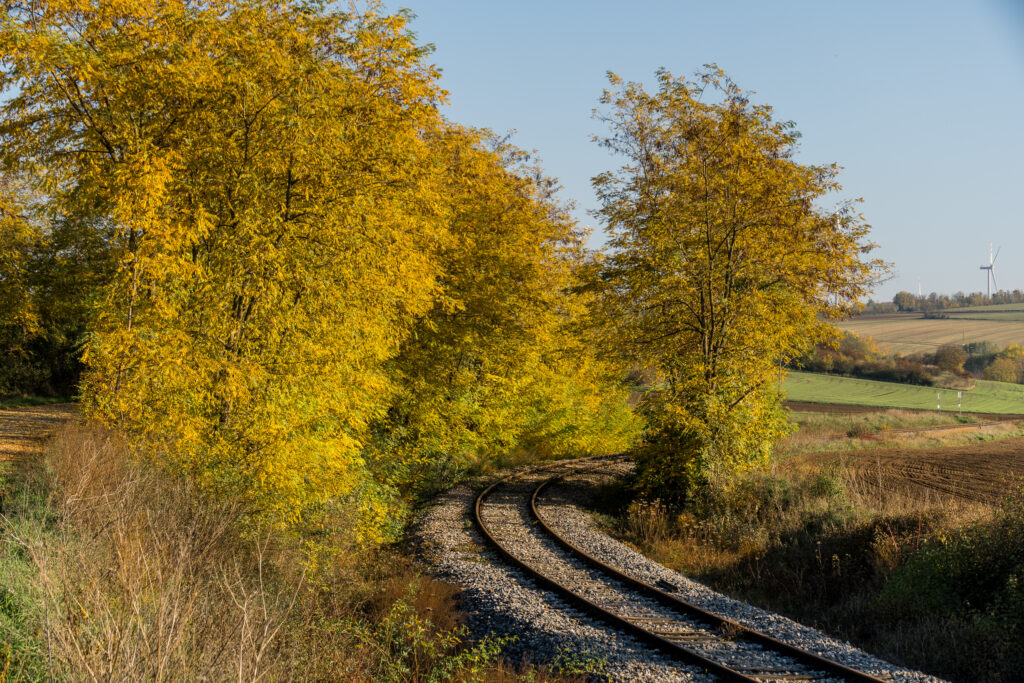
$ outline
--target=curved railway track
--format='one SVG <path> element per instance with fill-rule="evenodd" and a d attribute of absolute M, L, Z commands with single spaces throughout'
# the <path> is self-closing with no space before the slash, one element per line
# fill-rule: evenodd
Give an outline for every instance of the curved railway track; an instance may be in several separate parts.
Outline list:
<path fill-rule="evenodd" d="M 539 513 L 537 499 L 549 485 L 567 475 L 592 469 L 607 458 L 590 458 L 533 470 L 501 479 L 480 493 L 474 504 L 474 521 L 486 540 L 506 561 L 520 569 L 543 588 L 552 591 L 583 612 L 681 662 L 700 668 L 721 680 L 759 683 L 802 681 L 851 681 L 879 683 L 884 680 L 800 649 L 670 595 L 673 586 L 658 587 L 637 580 L 587 554 L 555 530 Z"/>

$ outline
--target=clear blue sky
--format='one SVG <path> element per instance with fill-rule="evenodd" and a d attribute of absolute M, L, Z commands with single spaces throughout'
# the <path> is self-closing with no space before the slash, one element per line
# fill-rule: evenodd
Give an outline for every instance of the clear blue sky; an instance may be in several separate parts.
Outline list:
<path fill-rule="evenodd" d="M 562 180 L 564 198 L 576 201 L 579 221 L 596 228 L 592 246 L 601 245 L 600 227 L 586 212 L 597 205 L 588 179 L 617 162 L 589 139 L 603 130 L 590 116 L 610 70 L 628 79 L 652 84 L 657 67 L 686 75 L 710 61 L 725 69 L 740 86 L 757 92 L 754 100 L 773 105 L 778 118 L 795 121 L 803 135 L 801 157 L 805 163 L 840 163 L 846 197 L 864 197 L 863 211 L 881 248 L 875 253 L 894 264 L 895 278 L 876 289 L 875 299 L 890 299 L 900 288 L 916 292 L 919 277 L 924 292 L 984 291 L 985 274 L 977 268 L 987 261 L 989 241 L 1003 248 L 995 267 L 1000 288 L 1024 287 L 1024 0 L 901 1 L 857 0 L 656 2 L 430 0 L 387 0 L 388 8 L 408 7 L 418 15 L 412 26 L 421 41 L 436 45 L 433 61 L 443 69 L 442 85 L 451 92 L 450 119 L 503 133 L 515 128 L 514 143 L 538 152 L 547 171 Z"/>

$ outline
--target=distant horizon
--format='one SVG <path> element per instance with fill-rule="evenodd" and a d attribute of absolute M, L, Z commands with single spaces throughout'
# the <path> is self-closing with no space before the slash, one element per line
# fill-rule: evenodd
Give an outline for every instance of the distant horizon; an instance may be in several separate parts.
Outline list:
<path fill-rule="evenodd" d="M 943 296 L 950 298 L 960 295 L 964 298 L 977 295 L 984 297 L 990 296 L 985 291 L 979 290 L 970 291 L 958 290 L 954 292 L 947 292 L 935 290 L 929 291 L 922 290 L 920 296 L 916 291 L 908 290 L 900 290 L 893 295 L 903 292 L 908 292 L 918 298 L 927 298 L 932 295 Z M 1024 294 L 1024 287 L 1011 289 L 1001 288 L 997 291 L 992 293 L 992 298 L 1000 294 L 1005 293 L 1009 294 L 1016 293 Z"/>

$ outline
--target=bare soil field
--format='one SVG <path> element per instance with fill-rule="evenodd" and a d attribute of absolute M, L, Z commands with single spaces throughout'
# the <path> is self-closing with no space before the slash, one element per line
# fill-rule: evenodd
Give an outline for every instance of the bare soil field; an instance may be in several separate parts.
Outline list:
<path fill-rule="evenodd" d="M 43 441 L 49 436 L 65 421 L 77 414 L 77 407 L 73 404 L 55 404 L 51 405 L 22 407 L 9 409 L 0 409 L 0 462 L 13 459 L 39 450 Z"/>
<path fill-rule="evenodd" d="M 969 342 L 989 341 L 1001 346 L 1024 343 L 1024 322 L 1016 315 L 1005 314 L 1000 316 L 982 317 L 977 312 L 969 316 L 952 315 L 945 319 L 925 319 L 921 313 L 893 313 L 861 316 L 839 323 L 839 327 L 865 337 L 871 337 L 875 342 L 891 351 L 906 354 L 921 351 L 931 351 L 943 344 L 961 344 Z"/>
<path fill-rule="evenodd" d="M 835 466 L 847 467 L 857 479 L 868 487 L 928 500 L 949 496 L 984 503 L 997 504 L 1009 494 L 1024 486 L 1024 436 L 976 444 L 929 449 L 905 449 L 897 448 L 835 453 L 808 454 L 796 456 L 782 464 L 782 468 L 813 469 Z"/>

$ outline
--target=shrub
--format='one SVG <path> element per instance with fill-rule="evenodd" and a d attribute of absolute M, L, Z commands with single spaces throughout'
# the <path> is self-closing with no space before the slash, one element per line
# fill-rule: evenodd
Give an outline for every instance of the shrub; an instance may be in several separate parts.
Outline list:
<path fill-rule="evenodd" d="M 1007 606 L 1017 607 L 1014 628 L 1024 628 L 1024 602 L 1020 602 L 1020 582 L 1024 574 L 1024 502 L 1017 501 L 1007 505 L 994 520 L 980 523 L 931 540 L 888 580 L 883 597 L 904 611 L 915 613 L 945 611 L 979 610 L 993 614 L 1002 613 Z"/>
<path fill-rule="evenodd" d="M 493 637 L 469 643 L 454 606 L 454 589 L 418 575 L 410 563 L 386 549 L 373 553 L 357 551 L 348 520 L 335 519 L 316 536 L 302 539 L 276 529 L 252 530 L 234 506 L 200 495 L 186 480 L 133 464 L 119 438 L 102 428 L 73 424 L 60 431 L 42 464 L 20 463 L 2 481 L 4 517 L 0 532 L 0 679 L 177 680 L 185 671 L 189 679 L 364 680 L 404 681 L 487 680 L 515 675 L 496 661 L 504 641 Z"/>
<path fill-rule="evenodd" d="M 934 355 L 934 363 L 944 370 L 955 373 L 959 373 L 963 371 L 964 364 L 967 359 L 967 355 L 962 346 L 949 344 L 938 347 Z"/>
<path fill-rule="evenodd" d="M 991 364 L 986 367 L 983 372 L 983 378 L 987 380 L 1006 382 L 1016 382 L 1018 378 L 1017 364 L 1009 358 L 1004 357 L 994 358 Z"/>

